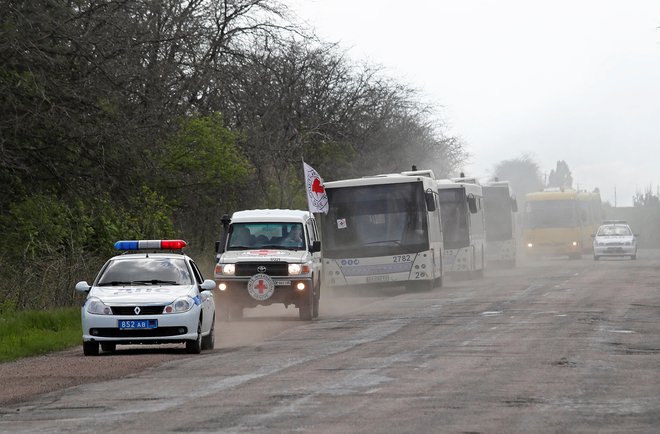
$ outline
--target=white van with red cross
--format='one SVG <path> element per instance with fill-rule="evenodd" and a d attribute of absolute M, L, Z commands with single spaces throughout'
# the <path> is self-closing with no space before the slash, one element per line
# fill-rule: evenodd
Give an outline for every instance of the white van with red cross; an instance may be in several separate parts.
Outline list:
<path fill-rule="evenodd" d="M 236 211 L 231 218 L 224 216 L 222 221 L 224 229 L 222 239 L 216 243 L 217 258 L 214 275 L 219 290 L 216 294 L 219 316 L 226 320 L 242 318 L 244 308 L 281 303 L 287 307 L 292 304 L 299 309 L 300 320 L 310 320 L 318 316 L 320 295 L 321 261 L 321 245 L 316 221 L 313 214 L 307 211 L 279 209 Z"/>

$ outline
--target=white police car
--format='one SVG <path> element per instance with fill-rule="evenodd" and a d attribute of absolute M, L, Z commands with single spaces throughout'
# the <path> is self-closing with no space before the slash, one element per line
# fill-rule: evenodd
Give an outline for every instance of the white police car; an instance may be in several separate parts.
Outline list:
<path fill-rule="evenodd" d="M 75 289 L 88 295 L 82 308 L 83 350 L 86 356 L 99 355 L 99 346 L 104 351 L 113 352 L 118 344 L 146 344 L 185 343 L 187 353 L 199 353 L 204 349 L 212 349 L 214 345 L 215 304 L 212 291 L 215 287 L 214 280 L 204 280 L 193 259 L 179 251 L 188 244 L 182 240 L 139 240 L 135 241 L 117 241 L 115 248 L 126 253 L 112 258 L 105 263 L 91 286 L 84 280 L 76 284 Z M 128 255 L 128 251 L 145 251 Z M 163 250 L 178 251 L 166 253 L 158 252 Z"/>

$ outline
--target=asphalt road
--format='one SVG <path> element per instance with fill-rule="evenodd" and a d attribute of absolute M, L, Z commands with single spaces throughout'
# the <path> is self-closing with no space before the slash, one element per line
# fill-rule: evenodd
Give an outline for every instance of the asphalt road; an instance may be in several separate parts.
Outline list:
<path fill-rule="evenodd" d="M 29 400 L 0 408 L 0 432 L 325 432 L 329 433 L 420 432 L 521 433 L 565 432 L 660 433 L 660 251 L 640 250 L 637 260 L 548 259 L 505 270 L 488 269 L 483 279 L 445 282 L 445 286 L 431 292 L 405 293 L 396 291 L 360 297 L 321 296 L 321 318 L 312 322 L 298 322 L 296 309 L 286 310 L 277 306 L 247 310 L 245 320 L 216 324 L 216 350 L 191 357 L 175 350 L 155 365 L 116 379 L 85 384 L 40 395 Z M 99 363 L 126 362 L 141 356 L 140 349 L 99 357 Z"/>

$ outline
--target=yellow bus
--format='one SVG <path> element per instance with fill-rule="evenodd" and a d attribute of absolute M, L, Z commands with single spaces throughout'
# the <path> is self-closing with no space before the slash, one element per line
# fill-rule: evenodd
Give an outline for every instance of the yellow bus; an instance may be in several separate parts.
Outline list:
<path fill-rule="evenodd" d="M 583 253 L 591 253 L 593 248 L 591 236 L 596 230 L 602 219 L 601 199 L 599 194 L 567 189 L 547 189 L 541 192 L 527 193 L 526 198 L 523 235 L 523 241 L 527 255 L 531 257 L 552 256 L 568 256 L 575 259 L 580 258 Z"/>

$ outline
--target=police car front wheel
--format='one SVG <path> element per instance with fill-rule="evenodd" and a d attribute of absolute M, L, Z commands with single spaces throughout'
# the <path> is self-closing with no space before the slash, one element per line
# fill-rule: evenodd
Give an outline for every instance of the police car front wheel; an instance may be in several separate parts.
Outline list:
<path fill-rule="evenodd" d="M 202 347 L 202 342 L 201 327 L 202 323 L 200 318 L 197 329 L 197 338 L 193 340 L 186 341 L 186 352 L 189 354 L 197 354 L 201 353 Z"/>
<path fill-rule="evenodd" d="M 208 335 L 203 337 L 201 343 L 201 349 L 204 350 L 212 350 L 214 347 L 214 338 L 215 318 L 215 314 L 212 320 L 211 327 L 211 328 Z"/>

